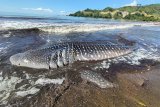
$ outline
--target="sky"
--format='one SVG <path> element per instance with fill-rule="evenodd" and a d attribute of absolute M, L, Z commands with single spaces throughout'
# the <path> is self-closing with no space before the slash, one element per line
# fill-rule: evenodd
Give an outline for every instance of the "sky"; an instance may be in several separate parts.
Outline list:
<path fill-rule="evenodd" d="M 160 3 L 160 0 L 0 0 L 0 15 L 4 14 L 13 15 L 39 15 L 44 16 L 63 15 L 67 15 L 67 14 L 75 12 L 79 10 L 83 10 L 87 8 L 96 9 L 103 9 L 106 7 L 111 7 L 116 8 L 124 6 L 129 6 L 129 5 L 133 6 L 137 4 L 148 5 L 146 4 L 151 4 Z"/>

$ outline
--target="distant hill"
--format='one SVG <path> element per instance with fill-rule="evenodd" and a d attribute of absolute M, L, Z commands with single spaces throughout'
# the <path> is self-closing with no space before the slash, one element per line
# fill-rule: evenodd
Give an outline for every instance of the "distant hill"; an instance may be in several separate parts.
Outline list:
<path fill-rule="evenodd" d="M 101 10 L 85 9 L 86 10 L 76 12 L 72 14 L 70 14 L 70 16 L 83 17 L 88 17 L 99 18 L 116 19 L 124 19 L 129 20 L 146 21 L 160 21 L 160 4 L 150 4 L 152 5 L 140 6 L 142 5 L 132 6 L 127 6 L 119 8 L 115 8 L 107 7 L 105 9 Z"/>

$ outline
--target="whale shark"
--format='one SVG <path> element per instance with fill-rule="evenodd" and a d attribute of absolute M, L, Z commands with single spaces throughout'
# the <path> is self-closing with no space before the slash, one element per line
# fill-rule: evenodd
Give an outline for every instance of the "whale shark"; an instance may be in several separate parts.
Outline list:
<path fill-rule="evenodd" d="M 134 49 L 133 46 L 128 46 L 120 44 L 114 44 L 110 42 L 102 42 L 96 41 L 98 42 L 66 42 L 49 45 L 42 48 L 40 48 L 33 50 L 29 50 L 25 52 L 16 54 L 11 56 L 9 60 L 10 60 L 11 64 L 16 66 L 20 66 L 32 68 L 41 69 L 50 69 L 62 67 L 73 63 L 76 61 L 95 61 L 108 59 L 117 57 L 131 53 Z"/>

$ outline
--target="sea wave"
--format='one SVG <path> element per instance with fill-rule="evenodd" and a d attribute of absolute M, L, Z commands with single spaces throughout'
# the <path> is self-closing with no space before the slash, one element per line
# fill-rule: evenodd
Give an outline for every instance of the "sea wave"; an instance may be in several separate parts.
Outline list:
<path fill-rule="evenodd" d="M 52 33 L 63 33 L 78 32 L 91 32 L 105 30 L 121 29 L 124 29 L 134 27 L 134 26 L 133 24 L 119 25 L 106 25 L 102 24 L 98 25 L 94 24 L 81 24 L 79 25 L 70 25 L 56 26 L 42 27 L 38 28 L 42 31 Z"/>
<path fill-rule="evenodd" d="M 7 30 L 23 29 L 36 28 L 46 26 L 51 26 L 51 24 L 47 23 L 38 22 L 24 21 L 10 21 L 6 20 L 8 21 L 0 21 L 0 31 Z"/>
<path fill-rule="evenodd" d="M 0 20 L 0 31 L 13 30 L 18 30 L 25 29 L 23 30 L 31 29 L 35 29 L 35 28 L 40 30 L 44 32 L 55 33 L 62 33 L 79 32 L 88 32 L 104 30 L 109 30 L 120 29 L 124 29 L 131 28 L 137 26 L 144 27 L 159 26 L 152 23 L 123 23 L 125 24 L 120 23 L 118 24 L 114 23 L 110 23 L 106 24 L 107 23 L 95 24 L 73 23 L 53 23 L 43 22 L 21 21 L 4 21 Z"/>

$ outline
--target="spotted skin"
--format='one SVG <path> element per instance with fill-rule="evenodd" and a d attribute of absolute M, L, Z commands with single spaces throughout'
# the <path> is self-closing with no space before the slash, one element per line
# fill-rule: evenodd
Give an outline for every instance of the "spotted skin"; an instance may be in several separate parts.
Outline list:
<path fill-rule="evenodd" d="M 19 53 L 14 55 L 10 57 L 10 60 L 11 64 L 18 66 L 21 66 L 33 68 L 42 69 L 42 68 L 47 69 L 62 67 L 66 65 L 71 64 L 76 61 L 85 61 L 102 60 L 116 57 L 128 54 L 133 51 L 133 48 L 127 47 L 129 46 L 120 45 L 116 45 L 109 42 L 66 42 L 64 43 L 54 44 L 44 48 L 34 50 L 30 50 L 23 53 Z"/>
<path fill-rule="evenodd" d="M 117 86 L 117 85 L 108 81 L 99 73 L 94 72 L 89 70 L 85 71 L 80 72 L 80 75 L 83 80 L 86 80 L 93 83 L 97 85 L 101 88 L 112 88 Z"/>

